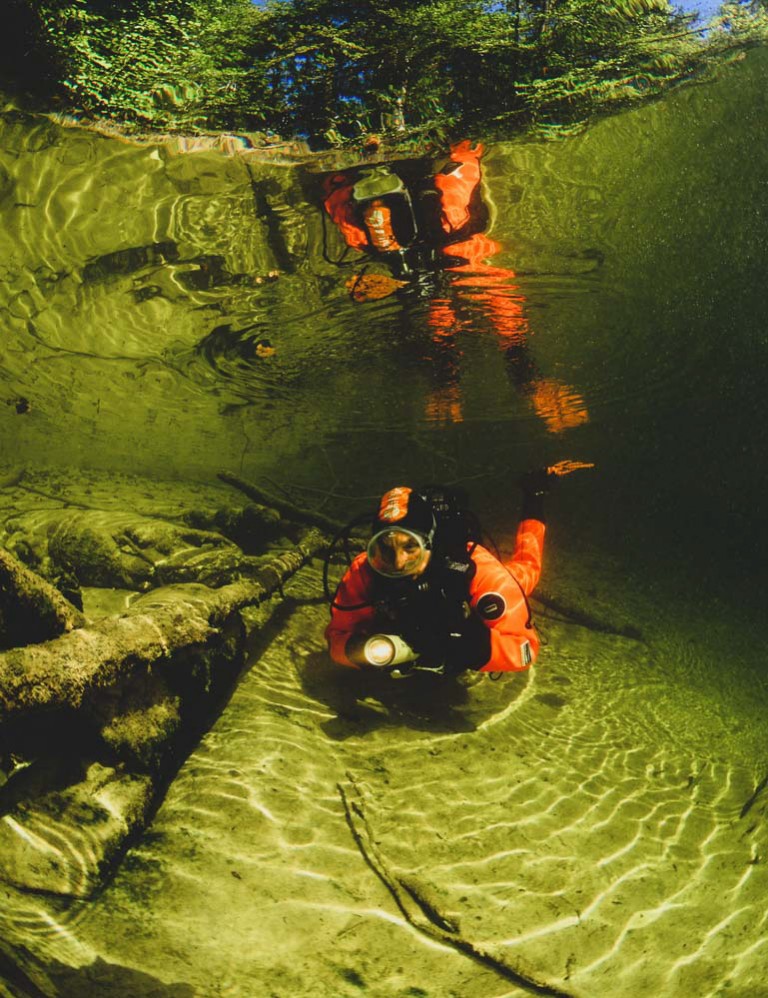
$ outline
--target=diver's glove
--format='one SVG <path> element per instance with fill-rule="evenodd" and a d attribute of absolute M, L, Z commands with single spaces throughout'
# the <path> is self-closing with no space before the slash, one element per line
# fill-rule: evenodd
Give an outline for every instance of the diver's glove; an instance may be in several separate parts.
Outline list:
<path fill-rule="evenodd" d="M 521 519 L 535 519 L 545 523 L 545 513 L 544 508 L 546 496 L 550 490 L 553 477 L 548 468 L 540 468 L 528 472 L 521 477 L 520 484 L 522 495 Z"/>

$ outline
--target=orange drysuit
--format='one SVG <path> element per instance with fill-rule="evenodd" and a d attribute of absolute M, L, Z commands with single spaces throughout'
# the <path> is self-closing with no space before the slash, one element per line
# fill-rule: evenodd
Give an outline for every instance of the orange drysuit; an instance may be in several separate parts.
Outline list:
<path fill-rule="evenodd" d="M 474 667 L 483 672 L 521 671 L 527 669 L 536 659 L 541 642 L 530 620 L 530 612 L 526 597 L 532 593 L 540 577 L 545 527 L 538 519 L 524 519 L 518 528 L 512 557 L 506 567 L 480 544 L 469 548 L 475 571 L 468 585 L 466 600 L 473 616 L 480 620 L 490 631 L 490 653 L 487 660 Z M 382 619 L 376 604 L 379 581 L 363 552 L 355 558 L 340 583 L 331 610 L 331 620 L 325 633 L 331 657 L 340 664 L 357 668 L 346 655 L 345 648 L 351 635 L 368 635 L 391 630 L 391 623 Z"/>

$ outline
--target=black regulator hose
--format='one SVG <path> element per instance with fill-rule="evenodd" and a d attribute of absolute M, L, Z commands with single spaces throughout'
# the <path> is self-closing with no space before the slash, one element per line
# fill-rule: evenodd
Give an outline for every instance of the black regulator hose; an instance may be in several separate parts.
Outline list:
<path fill-rule="evenodd" d="M 350 535 L 354 528 L 364 523 L 371 524 L 374 514 L 368 511 L 356 517 L 338 531 L 332 539 L 326 554 L 323 566 L 323 589 L 327 602 L 335 609 L 351 611 L 361 609 L 371 604 L 367 602 L 347 606 L 335 603 L 335 599 L 338 588 L 338 584 L 332 594 L 330 590 L 329 577 L 330 563 L 336 548 L 340 541 L 344 540 L 344 551 L 348 567 L 353 559 L 349 547 Z"/>

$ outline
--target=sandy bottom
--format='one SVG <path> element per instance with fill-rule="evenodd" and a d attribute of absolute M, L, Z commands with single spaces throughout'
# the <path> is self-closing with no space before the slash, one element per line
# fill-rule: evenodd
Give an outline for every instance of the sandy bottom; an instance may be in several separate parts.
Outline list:
<path fill-rule="evenodd" d="M 115 879 L 95 902 L 72 904 L 6 893 L 6 934 L 24 944 L 62 996 L 274 996 L 280 998 L 371 996 L 494 998 L 524 994 L 534 982 L 546 993 L 580 996 L 768 996 L 768 832 L 765 793 L 754 795 L 760 767 L 743 751 L 749 718 L 729 716 L 722 705 L 679 683 L 653 647 L 545 615 L 540 624 L 548 644 L 532 673 L 464 688 L 410 680 L 374 682 L 331 666 L 323 652 L 324 605 L 285 606 L 226 709 L 181 770 L 152 826 L 129 853 Z M 294 587 L 294 596 L 317 595 L 317 577 L 308 576 Z"/>

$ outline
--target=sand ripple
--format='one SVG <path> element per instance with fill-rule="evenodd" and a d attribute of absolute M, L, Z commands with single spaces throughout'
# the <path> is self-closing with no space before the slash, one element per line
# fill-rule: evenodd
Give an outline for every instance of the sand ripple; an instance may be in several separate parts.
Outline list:
<path fill-rule="evenodd" d="M 319 640 L 326 609 L 302 605 L 256 653 L 257 661 L 222 716 L 180 772 L 152 828 L 129 854 L 113 886 L 45 950 L 59 955 L 92 952 L 165 979 L 189 981 L 203 995 L 250 995 L 260 988 L 292 996 L 356 994 L 362 980 L 380 998 L 430 983 L 443 995 L 459 974 L 463 997 L 518 995 L 535 983 L 557 995 L 719 995 L 731 980 L 758 995 L 766 964 L 766 802 L 754 769 L 729 754 L 728 739 L 713 740 L 721 721 L 654 670 L 648 647 L 562 622 L 548 625 L 549 644 L 534 673 L 497 684 L 487 682 L 451 693 L 364 685 L 328 665 Z M 127 925 L 141 925 L 140 936 L 128 934 Z M 41 916 L 36 902 L 26 924 Z M 709 739 L 710 751 L 691 751 Z"/>

